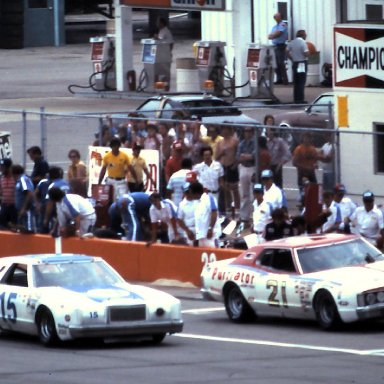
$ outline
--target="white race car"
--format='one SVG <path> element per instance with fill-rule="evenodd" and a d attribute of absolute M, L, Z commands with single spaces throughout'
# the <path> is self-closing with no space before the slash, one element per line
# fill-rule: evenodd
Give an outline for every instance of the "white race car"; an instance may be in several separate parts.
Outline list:
<path fill-rule="evenodd" d="M 361 238 L 354 235 L 329 234 L 327 235 L 299 236 L 263 243 L 246 251 L 236 258 L 208 263 L 204 266 L 201 276 L 202 284 L 202 293 L 205 298 L 224 302 L 228 317 L 235 322 L 247 321 L 258 315 L 276 316 L 301 319 L 316 319 L 323 329 L 332 329 L 344 322 L 347 323 L 365 319 L 384 319 L 384 256 L 379 250 Z"/>
<path fill-rule="evenodd" d="M 166 335 L 182 331 L 183 325 L 180 301 L 167 293 L 139 285 L 128 284 L 113 268 L 100 258 L 81 255 L 64 254 L 60 255 L 50 254 L 41 254 L 0 258 L 0 329 L 4 331 L 12 331 L 39 336 L 41 342 L 46 345 L 51 345 L 60 340 L 67 340 L 86 337 L 106 338 L 123 336 L 150 337 L 154 343 L 160 343 Z"/>

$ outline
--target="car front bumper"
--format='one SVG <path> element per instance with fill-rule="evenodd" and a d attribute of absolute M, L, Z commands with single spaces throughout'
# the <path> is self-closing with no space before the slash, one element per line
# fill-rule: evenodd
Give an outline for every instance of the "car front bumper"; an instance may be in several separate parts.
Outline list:
<path fill-rule="evenodd" d="M 377 304 L 369 306 L 359 307 L 356 310 L 356 311 L 358 318 L 362 320 L 367 319 L 384 318 L 384 303 L 380 304 Z"/>
<path fill-rule="evenodd" d="M 172 334 L 175 333 L 182 332 L 183 328 L 183 320 L 173 320 L 175 321 L 163 322 L 150 322 L 142 324 L 116 325 L 106 324 L 108 325 L 86 326 L 69 326 L 68 330 L 71 338 L 106 337 L 131 336 L 150 335 L 166 333 Z"/>

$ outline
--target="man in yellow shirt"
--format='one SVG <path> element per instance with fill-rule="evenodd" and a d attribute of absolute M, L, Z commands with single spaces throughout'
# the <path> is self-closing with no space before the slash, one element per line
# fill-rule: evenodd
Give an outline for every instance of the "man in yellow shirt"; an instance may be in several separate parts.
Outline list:
<path fill-rule="evenodd" d="M 106 184 L 113 186 L 115 200 L 124 194 L 128 192 L 128 186 L 126 181 L 126 177 L 127 171 L 130 171 L 134 179 L 137 183 L 137 178 L 136 173 L 132 166 L 128 155 L 121 151 L 120 150 L 121 143 L 119 139 L 112 139 L 110 143 L 111 151 L 106 153 L 103 158 L 102 164 L 102 168 L 99 177 L 98 184 L 101 184 L 107 172 Z"/>
<path fill-rule="evenodd" d="M 140 156 L 140 152 L 143 147 L 135 142 L 132 147 L 132 152 L 133 156 L 131 159 L 131 164 L 134 170 L 136 175 L 136 180 L 133 176 L 131 172 L 128 176 L 128 185 L 130 192 L 141 192 L 145 191 L 145 187 L 143 181 L 143 177 L 145 173 L 147 179 L 151 184 L 151 190 L 155 190 L 156 186 L 155 182 L 151 176 L 144 158 Z"/>

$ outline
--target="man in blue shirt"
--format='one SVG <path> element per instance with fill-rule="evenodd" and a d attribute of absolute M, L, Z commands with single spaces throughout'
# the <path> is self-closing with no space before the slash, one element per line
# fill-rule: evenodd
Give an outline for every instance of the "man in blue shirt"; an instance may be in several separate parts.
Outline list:
<path fill-rule="evenodd" d="M 272 28 L 271 32 L 268 36 L 268 40 L 272 40 L 272 44 L 275 46 L 276 68 L 276 80 L 275 84 L 283 84 L 287 86 L 288 82 L 285 65 L 286 55 L 286 43 L 288 39 L 288 30 L 286 22 L 283 21 L 280 13 L 276 13 L 274 16 L 274 20 L 276 21 L 276 25 Z"/>
<path fill-rule="evenodd" d="M 27 233 L 35 233 L 36 229 L 35 223 L 34 206 L 34 188 L 33 184 L 31 180 L 25 173 L 24 169 L 21 165 L 15 164 L 12 167 L 12 174 L 14 178 L 16 183 L 15 188 L 15 203 L 18 214 L 17 227 L 20 231 Z"/>

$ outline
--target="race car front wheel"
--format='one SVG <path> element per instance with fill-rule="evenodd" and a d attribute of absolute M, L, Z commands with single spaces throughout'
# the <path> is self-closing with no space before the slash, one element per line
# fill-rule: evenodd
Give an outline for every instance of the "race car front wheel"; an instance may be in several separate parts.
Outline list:
<path fill-rule="evenodd" d="M 233 286 L 228 287 L 225 294 L 225 306 L 227 314 L 230 320 L 234 322 L 239 323 L 248 321 L 252 320 L 255 316 L 255 314 L 245 299 L 241 291 L 236 285 L 231 285 Z"/>
<path fill-rule="evenodd" d="M 57 343 L 58 339 L 56 330 L 55 323 L 52 313 L 48 309 L 44 309 L 40 314 L 37 324 L 38 326 L 38 332 L 41 343 L 47 346 L 51 346 Z"/>
<path fill-rule="evenodd" d="M 341 323 L 341 318 L 340 318 L 336 304 L 332 296 L 329 292 L 325 291 L 320 291 L 316 296 L 314 306 L 315 311 L 317 320 L 321 327 L 326 330 L 332 330 L 337 328 Z"/>

